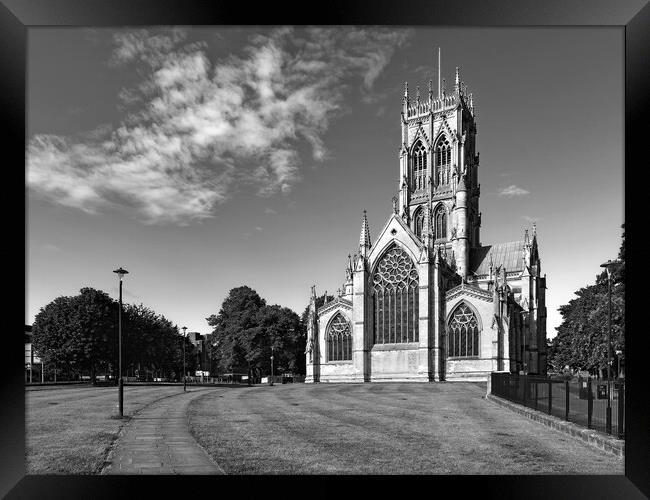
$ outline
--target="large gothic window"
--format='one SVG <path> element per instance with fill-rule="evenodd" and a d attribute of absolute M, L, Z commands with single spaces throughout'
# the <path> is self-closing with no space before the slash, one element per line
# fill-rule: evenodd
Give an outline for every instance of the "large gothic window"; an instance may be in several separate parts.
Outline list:
<path fill-rule="evenodd" d="M 419 141 L 414 147 L 411 157 L 411 168 L 412 190 L 419 190 L 424 189 L 426 186 L 427 154 L 423 143 Z"/>
<path fill-rule="evenodd" d="M 448 325 L 448 357 L 475 357 L 479 355 L 479 329 L 476 317 L 467 304 L 461 303 L 455 310 Z"/>
<path fill-rule="evenodd" d="M 420 208 L 421 209 L 418 209 L 414 217 L 414 231 L 416 235 L 420 238 L 422 237 L 422 232 L 424 224 L 424 210 Z"/>
<path fill-rule="evenodd" d="M 327 361 L 343 361 L 352 359 L 352 338 L 350 324 L 348 320 L 346 320 L 342 314 L 338 313 L 331 322 L 328 329 L 326 337 L 327 351 Z"/>
<path fill-rule="evenodd" d="M 443 136 L 438 142 L 435 151 L 435 161 L 436 165 L 435 172 L 436 185 L 447 184 L 450 182 L 451 159 L 451 146 L 447 138 Z"/>
<path fill-rule="evenodd" d="M 437 207 L 434 216 L 435 239 L 442 239 L 447 238 L 447 214 L 445 209 L 442 204 Z"/>
<path fill-rule="evenodd" d="M 384 254 L 373 275 L 374 309 L 374 344 L 418 342 L 418 273 L 413 262 L 403 249 L 397 246 L 393 246 Z"/>

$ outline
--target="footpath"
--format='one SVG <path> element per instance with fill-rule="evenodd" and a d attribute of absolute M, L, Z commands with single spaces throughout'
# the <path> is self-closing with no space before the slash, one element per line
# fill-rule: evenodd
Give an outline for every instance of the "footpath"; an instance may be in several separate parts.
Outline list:
<path fill-rule="evenodd" d="M 189 433 L 187 411 L 188 406 L 193 399 L 201 395 L 203 390 L 189 390 L 176 396 L 169 397 L 156 402 L 134 415 L 130 421 L 125 424 L 115 446 L 107 458 L 107 463 L 101 474 L 199 474 L 208 475 L 225 473 L 219 465 L 213 462 L 204 450 Z"/>

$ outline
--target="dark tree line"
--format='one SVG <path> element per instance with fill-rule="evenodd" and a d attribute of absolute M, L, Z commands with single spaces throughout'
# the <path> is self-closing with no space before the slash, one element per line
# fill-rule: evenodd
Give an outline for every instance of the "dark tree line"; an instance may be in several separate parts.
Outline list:
<path fill-rule="evenodd" d="M 58 297 L 41 309 L 36 316 L 32 329 L 34 350 L 39 355 L 50 372 L 55 367 L 61 379 L 73 380 L 89 374 L 93 381 L 98 373 L 117 377 L 118 357 L 118 322 L 119 304 L 103 291 L 83 287 L 78 295 Z M 145 379 L 156 377 L 178 379 L 182 372 L 183 363 L 182 342 L 186 343 L 186 366 L 188 371 L 193 371 L 195 362 L 194 346 L 180 335 L 177 327 L 163 316 L 142 305 L 124 304 L 122 318 L 122 356 L 123 376 L 136 375 Z"/>
<path fill-rule="evenodd" d="M 573 370 L 587 370 L 593 375 L 603 376 L 607 368 L 608 290 L 608 281 L 607 272 L 604 268 L 601 273 L 597 275 L 595 284 L 582 288 L 575 293 L 577 297 L 559 308 L 563 321 L 557 329 L 557 336 L 552 339 L 549 346 L 549 362 L 554 371 L 561 371 L 567 366 Z M 612 331 L 611 335 L 612 351 L 612 375 L 616 377 L 619 364 L 624 365 L 625 351 L 625 233 L 623 232 L 618 258 L 621 262 L 613 267 L 611 279 L 612 311 Z"/>
<path fill-rule="evenodd" d="M 257 292 L 246 286 L 231 289 L 218 314 L 210 316 L 207 321 L 214 331 L 206 337 L 211 370 L 216 373 L 247 373 L 257 378 L 271 374 L 270 357 L 274 356 L 274 374 L 279 375 L 284 373 L 305 374 L 306 311 L 302 318 L 289 308 L 278 305 L 269 305 Z M 118 356 L 118 318 L 119 304 L 103 291 L 83 287 L 78 295 L 58 297 L 39 311 L 32 327 L 34 350 L 50 370 L 55 365 L 59 378 L 73 380 L 89 374 L 94 381 L 97 374 L 107 374 L 117 378 Z M 179 380 L 183 366 L 183 341 L 185 345 L 186 372 L 192 373 L 198 368 L 195 346 L 179 333 L 179 329 L 163 316 L 142 305 L 124 304 L 122 316 L 122 363 L 124 376 L 135 375 L 148 380 L 157 377 Z M 317 305 L 322 305 L 325 297 L 320 297 Z"/>

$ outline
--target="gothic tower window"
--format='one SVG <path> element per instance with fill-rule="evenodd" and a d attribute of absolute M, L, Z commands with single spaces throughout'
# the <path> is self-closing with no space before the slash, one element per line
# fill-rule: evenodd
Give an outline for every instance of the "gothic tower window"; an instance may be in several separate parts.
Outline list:
<path fill-rule="evenodd" d="M 439 140 L 435 149 L 435 160 L 436 166 L 435 175 L 436 185 L 447 184 L 450 182 L 451 159 L 451 146 L 447 138 L 443 136 Z"/>
<path fill-rule="evenodd" d="M 411 157 L 411 186 L 413 191 L 424 189 L 426 185 L 427 155 L 426 150 L 421 141 L 418 141 L 413 149 Z"/>
<path fill-rule="evenodd" d="M 448 357 L 475 357 L 479 355 L 479 329 L 478 322 L 474 313 L 467 304 L 461 303 L 454 311 L 448 325 Z"/>
<path fill-rule="evenodd" d="M 420 207 L 416 212 L 413 219 L 414 219 L 414 232 L 420 239 L 422 236 L 422 231 L 424 224 L 424 211 Z"/>
<path fill-rule="evenodd" d="M 418 298 L 418 273 L 413 262 L 403 249 L 394 244 L 384 255 L 378 265 L 373 275 L 374 331 L 374 343 L 379 344 L 413 342 L 418 342 Z"/>
<path fill-rule="evenodd" d="M 346 320 L 342 314 L 337 313 L 331 322 L 327 331 L 326 339 L 327 351 L 327 361 L 339 361 L 352 360 L 352 338 L 350 325 L 348 320 Z"/>
<path fill-rule="evenodd" d="M 447 214 L 445 209 L 441 203 L 436 209 L 434 216 L 435 239 L 447 239 Z"/>

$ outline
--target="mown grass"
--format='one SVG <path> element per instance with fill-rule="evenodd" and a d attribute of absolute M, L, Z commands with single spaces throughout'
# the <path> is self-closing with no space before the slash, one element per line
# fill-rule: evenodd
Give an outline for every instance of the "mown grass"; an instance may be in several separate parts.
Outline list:
<path fill-rule="evenodd" d="M 118 416 L 118 394 L 116 388 L 78 386 L 26 391 L 25 431 L 26 435 L 26 464 L 27 474 L 98 474 L 103 467 L 105 458 L 126 419 L 144 406 L 160 398 L 179 392 L 179 387 L 124 387 L 124 413 L 126 418 L 122 421 Z"/>
<path fill-rule="evenodd" d="M 474 384 L 339 384 L 262 386 L 218 393 L 205 393 L 190 404 L 190 429 L 195 438 L 227 473 L 234 474 L 597 474 L 623 474 L 623 461 L 542 426 L 484 399 L 485 387 Z"/>

